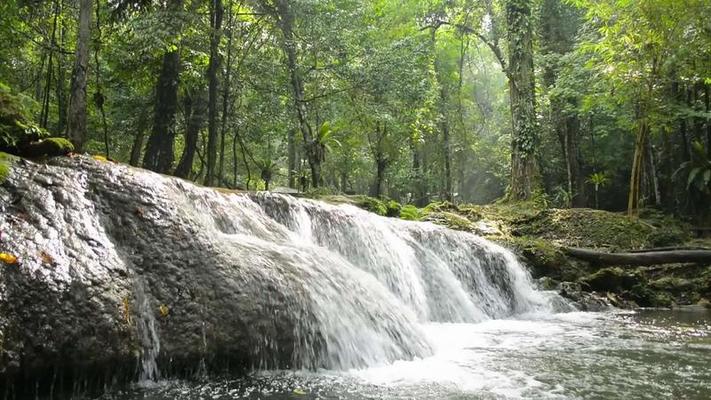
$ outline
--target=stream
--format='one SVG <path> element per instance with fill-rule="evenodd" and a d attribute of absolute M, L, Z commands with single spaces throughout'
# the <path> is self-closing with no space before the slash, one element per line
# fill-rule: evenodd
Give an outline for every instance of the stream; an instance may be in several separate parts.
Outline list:
<path fill-rule="evenodd" d="M 243 379 L 214 379 L 207 381 L 168 381 L 139 385 L 126 392 L 116 392 L 103 396 L 105 400 L 234 399 L 542 399 L 711 399 L 711 312 L 699 309 L 680 310 L 644 310 L 632 312 L 581 313 L 577 312 L 548 315 L 525 315 L 518 319 L 493 320 L 475 324 L 424 324 L 423 329 L 436 348 L 430 357 L 347 371 L 256 372 Z"/>

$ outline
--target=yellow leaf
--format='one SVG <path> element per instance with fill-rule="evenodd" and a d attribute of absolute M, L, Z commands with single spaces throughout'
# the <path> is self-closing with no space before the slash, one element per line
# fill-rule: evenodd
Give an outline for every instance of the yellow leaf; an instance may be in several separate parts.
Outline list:
<path fill-rule="evenodd" d="M 18 261 L 16 256 L 6 253 L 0 253 L 0 261 L 1 261 L 6 264 L 11 265 L 17 264 Z"/>
<path fill-rule="evenodd" d="M 91 157 L 95 160 L 102 162 L 106 162 L 110 161 L 104 156 L 100 155 L 94 155 Z"/>
<path fill-rule="evenodd" d="M 298 388 L 293 390 L 293 393 L 299 395 L 305 395 L 308 394 L 304 391 Z"/>
<path fill-rule="evenodd" d="M 169 314 L 169 309 L 166 305 L 162 304 L 159 307 L 160 316 L 165 317 Z"/>

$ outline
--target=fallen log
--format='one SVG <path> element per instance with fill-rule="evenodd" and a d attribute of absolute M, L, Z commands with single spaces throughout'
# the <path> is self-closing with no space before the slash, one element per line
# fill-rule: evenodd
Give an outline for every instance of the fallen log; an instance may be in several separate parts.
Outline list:
<path fill-rule="evenodd" d="M 563 247 L 562 251 L 566 254 L 572 257 L 600 265 L 620 265 L 645 266 L 674 263 L 707 263 L 711 264 L 711 250 L 665 250 L 642 252 L 611 253 L 589 249 L 569 247 Z"/>

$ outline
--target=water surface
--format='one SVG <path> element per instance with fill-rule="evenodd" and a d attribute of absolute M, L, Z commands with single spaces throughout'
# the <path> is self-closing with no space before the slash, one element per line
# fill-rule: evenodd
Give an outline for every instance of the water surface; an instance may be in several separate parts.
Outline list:
<path fill-rule="evenodd" d="M 516 319 L 492 320 L 479 323 L 428 323 L 421 326 L 435 349 L 431 357 L 348 371 L 256 372 L 243 379 L 214 379 L 202 382 L 170 381 L 135 388 L 125 393 L 115 393 L 105 398 L 126 400 L 141 399 L 159 400 L 170 399 L 270 399 L 520 399 L 711 399 L 711 312 L 696 309 L 683 311 L 645 310 L 636 312 L 568 313 L 549 315 L 531 315 Z"/>

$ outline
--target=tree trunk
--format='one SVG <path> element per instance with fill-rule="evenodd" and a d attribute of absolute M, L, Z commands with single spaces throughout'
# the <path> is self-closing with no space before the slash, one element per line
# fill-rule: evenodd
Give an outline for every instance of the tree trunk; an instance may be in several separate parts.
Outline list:
<path fill-rule="evenodd" d="M 132 166 L 138 166 L 140 161 L 141 152 L 143 145 L 144 138 L 144 134 L 143 130 L 139 130 L 135 135 L 131 151 L 129 164 Z"/>
<path fill-rule="evenodd" d="M 90 26 L 92 11 L 92 0 L 80 0 L 79 27 L 75 56 L 75 61 L 72 73 L 68 111 L 67 135 L 69 139 L 73 144 L 77 152 L 81 151 L 87 138 L 87 85 L 90 33 Z"/>
<path fill-rule="evenodd" d="M 608 253 L 589 249 L 565 247 L 561 249 L 569 256 L 600 265 L 617 265 L 646 266 L 673 263 L 707 263 L 711 262 L 711 250 L 670 250 L 654 251 L 654 249 L 645 252 L 623 253 Z"/>
<path fill-rule="evenodd" d="M 227 10 L 227 27 L 226 25 L 228 39 L 227 48 L 227 56 L 223 80 L 221 128 L 221 140 L 220 138 L 221 147 L 218 176 L 221 183 L 224 178 L 225 151 L 227 132 L 229 123 L 231 98 L 230 95 L 232 68 L 233 34 L 232 30 L 233 26 L 232 4 L 230 0 Z M 237 167 L 237 160 L 235 156 L 233 159 L 234 167 Z M 236 168 L 233 168 L 235 178 L 237 174 Z"/>
<path fill-rule="evenodd" d="M 444 81 L 441 77 L 442 73 L 442 67 L 437 54 L 436 41 L 436 36 L 437 28 L 431 28 L 431 40 L 432 52 L 434 60 L 434 69 L 436 82 L 439 86 L 439 123 L 442 136 L 443 178 L 443 198 L 448 201 L 452 201 L 451 155 L 450 146 L 450 126 L 448 118 L 447 105 L 449 99 L 446 87 Z"/>
<path fill-rule="evenodd" d="M 308 122 L 308 114 L 304 97 L 304 92 L 303 83 L 298 69 L 297 52 L 295 40 L 295 36 L 293 31 L 294 17 L 289 5 L 288 0 L 276 0 L 276 4 L 278 23 L 283 35 L 283 45 L 284 51 L 287 57 L 287 65 L 294 97 L 295 106 L 299 127 L 303 136 L 304 148 L 311 171 L 311 175 L 312 187 L 317 188 L 321 183 L 321 164 L 322 158 L 319 150 L 320 144 L 315 141 L 313 135 L 313 131 Z"/>
<path fill-rule="evenodd" d="M 295 129 L 289 129 L 287 134 L 288 144 L 288 188 L 296 188 L 297 183 L 296 180 L 296 156 Z"/>
<path fill-rule="evenodd" d="M 535 97 L 530 0 L 506 0 L 507 36 L 509 51 L 509 62 L 508 71 L 510 100 L 513 130 L 512 135 L 512 148 L 511 181 L 508 196 L 509 200 L 525 200 L 531 198 L 536 185 L 536 172 L 535 151 L 537 143 L 537 132 L 535 108 Z"/>
<path fill-rule="evenodd" d="M 186 116 L 185 146 L 179 162 L 174 172 L 175 176 L 188 179 L 192 170 L 200 132 L 204 124 L 207 109 L 206 105 L 204 89 L 198 89 L 197 93 L 186 92 L 184 102 L 184 108 Z"/>
<path fill-rule="evenodd" d="M 636 137 L 635 148 L 631 173 L 628 201 L 628 215 L 633 217 L 638 215 L 640 204 L 640 195 L 642 172 L 645 149 L 645 143 L 647 139 L 647 125 L 646 120 L 642 119 L 640 123 Z"/>
<path fill-rule="evenodd" d="M 56 132 L 63 133 L 67 122 L 67 114 L 65 88 L 65 76 L 64 55 L 62 51 L 58 51 L 57 58 L 57 68 L 56 91 L 58 119 Z M 64 21 L 60 21 L 61 25 L 59 43 L 60 48 L 64 48 L 66 33 L 66 28 Z M 60 14 L 62 13 L 62 9 L 60 7 Z M 61 6 L 62 1 L 60 1 Z"/>
<path fill-rule="evenodd" d="M 164 54 L 161 70 L 156 87 L 156 95 L 153 127 L 147 145 L 143 161 L 143 167 L 161 173 L 167 173 L 171 170 L 174 159 L 174 144 L 176 115 L 178 96 L 180 56 L 176 49 Z"/>
<path fill-rule="evenodd" d="M 218 86 L 218 79 L 217 74 L 220 62 L 219 45 L 221 35 L 223 8 L 221 0 L 212 0 L 211 7 L 211 21 L 210 58 L 208 70 L 209 89 L 208 92 L 208 125 L 207 160 L 207 171 L 205 179 L 205 184 L 210 187 L 215 185 L 218 135 L 217 128 L 217 108 Z"/>

